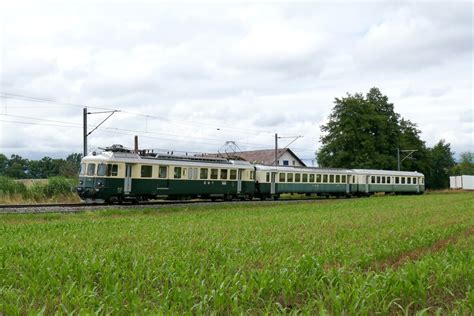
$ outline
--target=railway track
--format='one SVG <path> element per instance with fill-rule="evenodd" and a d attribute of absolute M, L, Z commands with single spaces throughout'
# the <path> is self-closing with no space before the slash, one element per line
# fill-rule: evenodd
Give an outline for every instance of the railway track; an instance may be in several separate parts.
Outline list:
<path fill-rule="evenodd" d="M 41 204 L 31 205 L 24 204 L 12 205 L 0 205 L 0 214 L 53 213 L 69 213 L 94 210 L 121 209 L 148 208 L 152 207 L 157 208 L 163 208 L 169 206 L 175 207 L 193 205 L 225 205 L 249 203 L 259 204 L 292 203 L 310 202 L 323 201 L 328 199 L 314 198 L 305 198 L 301 199 L 291 199 L 269 200 L 251 200 L 243 201 L 239 200 L 231 201 L 219 201 L 195 200 L 185 201 L 181 200 L 177 201 L 173 200 L 147 202 L 136 204 L 96 204 L 74 203 Z"/>

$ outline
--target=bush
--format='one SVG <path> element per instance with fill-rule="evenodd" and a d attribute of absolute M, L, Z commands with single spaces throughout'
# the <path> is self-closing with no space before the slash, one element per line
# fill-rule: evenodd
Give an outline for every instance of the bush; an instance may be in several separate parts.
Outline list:
<path fill-rule="evenodd" d="M 28 189 L 27 188 L 23 183 L 19 183 L 8 177 L 0 176 L 0 196 L 13 195 L 20 195 L 24 196 L 26 193 Z"/>

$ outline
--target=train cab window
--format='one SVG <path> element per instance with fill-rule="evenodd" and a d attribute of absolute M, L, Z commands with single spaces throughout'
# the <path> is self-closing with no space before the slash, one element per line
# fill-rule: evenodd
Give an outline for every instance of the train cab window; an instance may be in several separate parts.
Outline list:
<path fill-rule="evenodd" d="M 141 177 L 144 178 L 152 177 L 152 166 L 150 165 L 142 165 L 141 168 Z"/>
<path fill-rule="evenodd" d="M 287 176 L 287 182 L 293 182 L 293 173 L 288 173 Z"/>
<path fill-rule="evenodd" d="M 211 173 L 210 178 L 213 179 L 218 179 L 218 169 L 211 169 Z"/>
<path fill-rule="evenodd" d="M 308 174 L 303 174 L 302 177 L 302 182 L 308 182 Z"/>
<path fill-rule="evenodd" d="M 301 174 L 297 173 L 295 175 L 295 182 L 301 182 Z"/>
<path fill-rule="evenodd" d="M 279 182 L 285 182 L 285 173 L 279 173 Z"/>
<path fill-rule="evenodd" d="M 95 164 L 93 163 L 91 163 L 87 165 L 87 174 L 88 176 L 92 176 L 95 175 Z"/>
<path fill-rule="evenodd" d="M 161 179 L 167 178 L 168 168 L 167 166 L 159 166 L 159 170 L 158 177 Z"/>
<path fill-rule="evenodd" d="M 236 180 L 237 178 L 237 170 L 230 170 L 230 175 L 229 179 L 232 180 Z"/>
<path fill-rule="evenodd" d="M 250 180 L 254 180 L 254 171 L 250 171 Z"/>
<path fill-rule="evenodd" d="M 322 177 L 322 175 L 321 174 L 317 174 L 316 177 L 316 183 L 321 183 Z"/>
<path fill-rule="evenodd" d="M 101 163 L 97 165 L 97 175 L 100 176 L 105 176 L 106 174 L 106 165 L 107 164 Z"/>
<path fill-rule="evenodd" d="M 346 175 L 342 175 L 341 177 L 341 181 L 342 183 L 346 183 Z"/>
<path fill-rule="evenodd" d="M 315 175 L 314 174 L 310 174 L 309 177 L 309 182 L 314 183 L 315 181 Z"/>
<path fill-rule="evenodd" d="M 223 180 L 227 180 L 228 174 L 228 170 L 226 169 L 221 169 L 220 175 L 220 179 Z"/>
<path fill-rule="evenodd" d="M 174 179 L 181 179 L 182 169 L 181 167 L 174 167 Z"/>
<path fill-rule="evenodd" d="M 266 174 L 266 182 L 270 182 L 270 174 L 268 171 Z"/>
<path fill-rule="evenodd" d="M 424 183 L 424 178 L 420 178 L 420 184 L 423 185 Z"/>
<path fill-rule="evenodd" d="M 322 183 L 328 183 L 328 175 L 326 174 L 324 174 L 322 178 Z"/>
<path fill-rule="evenodd" d="M 336 183 L 340 183 L 340 175 L 336 175 L 335 180 Z"/>
<path fill-rule="evenodd" d="M 182 168 L 182 176 L 186 177 L 187 173 L 187 168 Z"/>
<path fill-rule="evenodd" d="M 203 180 L 207 180 L 208 178 L 208 169 L 206 168 L 201 168 L 200 171 L 200 179 Z"/>
<path fill-rule="evenodd" d="M 86 165 L 85 163 L 81 163 L 80 169 L 80 173 L 78 174 L 83 175 L 86 173 Z"/>
<path fill-rule="evenodd" d="M 407 184 L 411 184 L 411 177 L 407 177 Z"/>
<path fill-rule="evenodd" d="M 413 178 L 413 184 L 417 184 L 417 178 Z"/>
<path fill-rule="evenodd" d="M 108 164 L 107 167 L 107 176 L 117 176 L 118 174 L 118 165 L 116 164 Z"/>
<path fill-rule="evenodd" d="M 334 183 L 334 175 L 332 174 L 330 175 L 329 176 L 329 183 Z"/>
<path fill-rule="evenodd" d="M 405 177 L 401 177 L 401 184 L 405 184 Z"/>

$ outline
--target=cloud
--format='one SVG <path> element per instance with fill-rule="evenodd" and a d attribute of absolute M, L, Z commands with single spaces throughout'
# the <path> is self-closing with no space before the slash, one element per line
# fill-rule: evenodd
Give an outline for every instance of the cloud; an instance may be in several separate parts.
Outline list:
<path fill-rule="evenodd" d="M 320 125 L 325 122 L 333 106 L 334 98 L 357 92 L 366 92 L 375 85 L 395 104 L 395 110 L 419 125 L 429 146 L 444 137 L 458 153 L 472 148 L 472 114 L 472 85 L 472 3 L 344 3 L 190 4 L 159 3 L 140 1 L 134 3 L 97 1 L 86 4 L 82 2 L 6 2 L 1 13 L 0 50 L 0 67 L 3 91 L 74 103 L 78 106 L 10 100 L 0 102 L 0 120 L 15 120 L 2 114 L 17 115 L 70 123 L 76 127 L 70 129 L 54 126 L 37 126 L 0 122 L 0 150 L 7 153 L 20 152 L 30 155 L 81 152 L 82 105 L 123 109 L 116 114 L 91 136 L 89 142 L 91 148 L 120 143 L 131 146 L 134 134 L 140 134 L 140 143 L 147 147 L 188 151 L 216 151 L 227 140 L 236 140 L 241 149 L 272 148 L 274 132 L 285 136 L 304 135 L 291 147 L 303 157 L 312 157 L 319 145 Z M 106 117 L 92 114 L 89 119 L 91 129 Z"/>

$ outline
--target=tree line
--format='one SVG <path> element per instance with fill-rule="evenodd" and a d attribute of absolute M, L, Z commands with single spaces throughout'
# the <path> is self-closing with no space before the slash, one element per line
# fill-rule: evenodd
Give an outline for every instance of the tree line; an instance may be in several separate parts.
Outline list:
<path fill-rule="evenodd" d="M 17 179 L 44 179 L 57 176 L 72 177 L 77 177 L 80 167 L 80 163 L 82 158 L 82 154 L 76 153 L 72 153 L 65 158 L 67 159 L 55 159 L 48 157 L 44 157 L 39 160 L 32 160 L 26 159 L 18 155 L 14 154 L 8 159 L 4 154 L 0 154 L 0 176 L 5 176 Z"/>
<path fill-rule="evenodd" d="M 327 123 L 321 126 L 322 135 L 320 140 L 322 145 L 317 154 L 318 165 L 322 167 L 397 170 L 398 165 L 397 156 L 397 150 L 414 150 L 412 156 L 401 163 L 400 170 L 422 172 L 425 176 L 425 183 L 428 188 L 437 189 L 449 187 L 449 175 L 474 175 L 474 169 L 473 154 L 469 152 L 461 154 L 461 160 L 457 165 L 454 159 L 450 144 L 441 139 L 432 147 L 427 147 L 425 143 L 420 137 L 421 132 L 414 123 L 395 112 L 393 103 L 389 102 L 388 97 L 382 94 L 378 88 L 373 88 L 366 94 L 359 93 L 353 94 L 348 94 L 344 97 L 335 99 L 334 106 Z"/>

